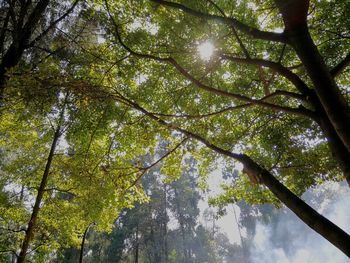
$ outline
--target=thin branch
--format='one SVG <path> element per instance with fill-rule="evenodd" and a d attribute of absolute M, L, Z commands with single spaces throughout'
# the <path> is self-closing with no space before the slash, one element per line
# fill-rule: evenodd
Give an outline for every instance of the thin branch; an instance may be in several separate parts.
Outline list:
<path fill-rule="evenodd" d="M 26 229 L 12 229 L 8 228 L 0 227 L 0 230 L 11 232 L 13 233 L 26 232 Z"/>
<path fill-rule="evenodd" d="M 140 180 L 144 174 L 159 163 L 170 155 L 178 149 L 182 144 L 188 140 L 188 138 L 186 137 L 172 149 L 169 151 L 156 161 L 150 165 L 146 167 L 141 167 L 138 172 L 140 172 L 136 179 L 126 190 L 127 190 L 136 185 Z"/>
<path fill-rule="evenodd" d="M 166 114 L 162 113 L 152 112 L 151 113 L 157 116 L 164 117 L 176 118 L 195 119 L 200 119 L 209 117 L 225 113 L 225 112 L 246 108 L 253 106 L 255 106 L 255 104 L 251 103 L 245 103 L 247 104 L 243 104 L 235 106 L 227 107 L 217 111 L 205 114 L 192 115 L 186 114 Z M 282 90 L 276 90 L 275 92 L 268 95 L 260 99 L 260 101 L 263 101 L 271 98 L 274 97 L 282 95 L 285 96 L 300 99 L 300 94 L 295 93 Z"/>
<path fill-rule="evenodd" d="M 238 34 L 237 31 L 233 25 L 231 25 L 231 28 L 234 35 L 241 48 L 243 52 L 247 58 L 250 58 L 249 52 L 248 51 Z M 211 0 L 206 0 L 210 3 L 222 14 L 222 16 L 226 17 L 226 15 L 222 9 L 213 1 Z"/>
<path fill-rule="evenodd" d="M 314 115 L 312 111 L 306 109 L 296 108 L 287 107 L 274 104 L 259 100 L 253 99 L 243 95 L 229 92 L 224 90 L 218 89 L 207 85 L 203 83 L 194 77 L 177 63 L 172 57 L 167 60 L 185 77 L 193 83 L 199 88 L 217 95 L 233 98 L 244 102 L 251 103 L 257 105 L 277 111 L 281 111 L 298 115 L 305 116 L 312 118 L 314 118 Z"/>
<path fill-rule="evenodd" d="M 177 62 L 174 58 L 169 57 L 165 58 L 161 58 L 153 55 L 139 53 L 134 51 L 124 43 L 119 33 L 117 23 L 112 18 L 116 31 L 116 36 L 121 45 L 129 52 L 133 55 L 142 58 L 154 60 L 161 62 L 165 62 L 174 66 L 176 70 L 193 83 L 199 88 L 217 95 L 233 98 L 244 102 L 253 104 L 257 105 L 277 111 L 281 111 L 298 115 L 314 118 L 313 112 L 304 108 L 293 108 L 274 104 L 259 100 L 253 99 L 243 95 L 229 92 L 221 89 L 214 88 L 203 83 L 199 80 L 194 77 L 179 64 Z M 262 64 L 270 65 L 270 67 L 273 67 L 282 72 L 292 80 L 300 86 L 305 87 L 305 84 L 293 73 L 276 63 L 268 61 L 254 59 L 239 59 L 243 61 L 258 61 Z M 107 10 L 109 10 L 107 3 Z"/>

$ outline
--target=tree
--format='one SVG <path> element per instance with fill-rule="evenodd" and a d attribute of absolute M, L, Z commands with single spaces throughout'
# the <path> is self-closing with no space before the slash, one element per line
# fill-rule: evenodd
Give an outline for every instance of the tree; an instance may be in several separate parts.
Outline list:
<path fill-rule="evenodd" d="M 24 58 L 23 54 L 33 36 L 33 30 L 45 16 L 49 1 L 42 0 L 32 7 L 31 2 L 6 2 L 3 7 L 2 24 L 3 53 L 0 71 L 0 84 L 14 103 L 17 98 L 42 102 L 24 94 L 38 96 L 40 89 L 21 89 L 21 83 L 33 88 L 38 83 L 47 89 L 54 86 L 85 98 L 72 108 L 70 118 L 79 117 L 66 136 L 69 146 L 80 154 L 87 150 L 87 158 L 67 158 L 79 167 L 87 168 L 88 161 L 92 160 L 96 169 L 87 169 L 87 175 L 96 174 L 94 184 L 110 187 L 103 179 L 104 172 L 110 172 L 125 189 L 129 186 L 137 192 L 137 184 L 147 168 L 134 163 L 147 150 L 153 151 L 159 138 L 181 146 L 167 154 L 165 174 L 175 177 L 180 174 L 184 154 L 178 149 L 185 150 L 197 159 L 203 175 L 223 160 L 224 165 L 231 166 L 240 161 L 245 168 L 226 190 L 232 199 L 246 199 L 249 203 L 282 202 L 307 224 L 350 256 L 350 236 L 320 215 L 298 197 L 309 187 L 330 180 L 349 179 L 350 163 L 350 137 L 348 83 L 345 71 L 350 61 L 350 56 L 346 53 L 348 48 L 349 20 L 347 13 L 337 11 L 350 9 L 347 1 L 328 2 L 303 0 L 269 1 L 247 0 L 234 2 L 220 1 L 165 1 L 161 0 L 125 1 L 96 1 L 97 8 L 91 7 L 85 14 L 98 17 L 105 43 L 93 45 L 71 45 L 65 57 L 74 57 L 67 73 L 65 66 L 68 60 L 45 59 L 44 64 L 51 67 L 36 66 L 30 77 L 24 73 L 31 57 Z M 106 132 L 95 142 L 95 131 L 100 131 L 98 121 L 77 108 L 83 108 L 85 103 L 98 108 L 108 104 L 105 125 Z M 112 155 L 108 146 L 107 154 L 100 156 L 115 128 L 119 137 Z M 80 183 L 79 170 L 67 164 L 57 180 L 65 186 L 67 171 L 71 171 Z M 94 201 L 94 208 L 102 206 L 104 198 L 96 200 L 88 196 L 100 188 L 83 188 L 84 201 Z M 125 166 L 132 176 L 125 181 L 120 179 L 119 168 Z M 197 50 L 207 47 L 212 54 L 199 58 Z M 83 134 L 85 122 L 96 128 L 89 135 Z M 55 26 L 64 18 L 64 14 L 57 19 L 51 24 Z M 23 165 L 23 175 L 33 168 Z M 29 190 L 28 182 L 18 184 Z M 54 85 L 52 80 L 51 75 L 58 77 Z M 21 59 L 24 65 L 15 69 Z M 122 124 L 122 128 L 116 127 L 114 122 Z M 335 18 L 329 19 L 329 13 L 333 13 Z M 22 208 L 21 218 L 27 212 Z M 27 109 L 31 112 L 37 110 L 33 107 Z M 86 204 L 81 206 L 90 212 Z M 75 41 L 63 39 L 64 43 Z M 17 177 L 12 174 L 10 182 Z M 56 43 L 61 43 L 59 34 Z M 13 57 L 10 64 L 4 63 Z M 107 201 L 109 191 L 105 191 Z"/>
<path fill-rule="evenodd" d="M 318 214 L 276 179 L 271 171 L 282 180 L 299 195 L 308 187 L 322 181 L 315 176 L 332 177 L 338 173 L 334 163 L 335 159 L 347 179 L 349 166 L 348 128 L 349 106 L 340 87 L 342 80 L 335 83 L 335 75 L 342 79 L 341 73 L 348 59 L 341 61 L 342 52 L 326 67 L 324 56 L 319 51 L 310 35 L 307 23 L 309 1 L 267 2 L 263 4 L 252 1 L 245 1 L 238 3 L 186 1 L 186 3 L 155 0 L 125 5 L 121 12 L 120 4 L 104 1 L 111 22 L 105 29 L 115 35 L 115 49 L 132 57 L 119 66 L 129 72 L 127 94 L 114 80 L 109 83 L 117 99 L 141 112 L 160 125 L 174 130 L 202 143 L 215 152 L 241 162 L 252 184 L 264 184 L 281 201 L 291 209 L 307 224 L 349 255 L 349 249 L 342 240 L 348 240 L 349 236 Z M 194 52 L 197 47 L 193 42 L 211 38 L 217 45 L 216 54 L 207 64 L 195 58 Z M 271 194 L 251 185 L 246 178 L 240 177 L 237 185 L 243 185 L 240 194 L 248 188 L 254 190 L 254 195 L 248 193 L 251 200 L 271 201 Z M 326 15 L 321 9 L 327 2 L 313 2 L 316 11 L 309 19 L 313 24 Z M 129 25 L 126 21 L 136 9 L 138 14 Z M 259 29 L 259 18 L 263 15 L 267 16 Z M 282 33 L 271 32 L 283 27 Z M 247 154 L 234 153 L 232 149 L 238 150 Z M 340 28 L 342 34 L 346 34 L 346 29 Z M 326 148 L 328 144 L 334 157 Z M 280 13 L 284 21 L 277 18 Z M 226 12 L 232 10 L 229 17 Z M 254 156 L 255 161 L 247 155 Z M 340 6 L 348 5 L 342 2 Z"/>
<path fill-rule="evenodd" d="M 47 260 L 50 253 L 61 247 L 78 246 L 84 230 L 92 222 L 98 222 L 97 230 L 104 231 L 110 229 L 113 221 L 124 207 L 131 207 L 134 201 L 144 201 L 145 197 L 141 188 L 136 185 L 139 176 L 149 168 L 132 166 L 131 163 L 143 150 L 138 151 L 130 147 L 130 139 L 115 132 L 116 124 L 122 135 L 126 130 L 133 137 L 138 128 L 134 131 L 131 126 L 113 122 L 118 114 L 125 115 L 124 109 L 116 108 L 115 103 L 103 104 L 90 102 L 76 94 L 69 94 L 66 100 L 60 90 L 54 89 L 48 91 L 48 95 L 43 103 L 39 98 L 29 100 L 29 104 L 24 106 L 22 102 L 3 108 L 1 123 L 5 129 L 1 136 L 1 148 L 5 162 L 0 165 L 4 181 L 3 194 L 11 199 L 1 203 L 1 224 L 6 235 L 10 233 L 13 237 L 13 243 L 2 239 L 3 252 L 16 252 L 22 246 L 18 261 L 23 262 L 26 257 L 34 258 L 39 262 Z M 21 87 L 15 86 L 16 91 L 21 91 Z M 110 117 L 113 112 L 113 121 Z M 42 102 L 42 108 L 38 107 Z M 137 148 L 142 149 L 138 144 Z"/>
<path fill-rule="evenodd" d="M 12 69 L 20 63 L 22 58 L 28 62 L 37 54 L 39 50 L 51 53 L 57 52 L 57 50 L 50 50 L 50 43 L 48 43 L 48 39 L 52 38 L 60 24 L 63 21 L 71 14 L 78 4 L 79 0 L 70 3 L 70 1 L 61 1 L 61 2 L 45 0 L 31 1 L 27 1 L 5 0 L 0 5 L 0 21 L 1 25 L 0 38 L 0 53 L 1 57 L 0 66 L 0 103 L 3 104 L 7 79 L 7 71 Z M 28 49 L 31 55 L 25 54 Z"/>
<path fill-rule="evenodd" d="M 160 173 L 161 167 L 156 167 L 142 178 L 142 183 L 145 191 L 150 197 L 149 203 L 140 204 L 131 209 L 125 209 L 120 215 L 111 234 L 94 234 L 89 237 L 91 254 L 85 258 L 87 262 L 98 262 L 102 260 L 108 262 L 153 262 L 157 261 L 162 262 L 186 263 L 205 262 L 222 262 L 232 248 L 227 238 L 225 239 L 220 232 L 217 238 L 211 233 L 211 229 L 206 229 L 198 222 L 199 212 L 198 203 L 201 196 L 197 183 L 198 175 L 195 167 L 196 163 L 193 157 L 185 160 L 185 165 L 182 176 L 176 180 L 167 184 L 163 182 L 164 176 Z M 168 145 L 162 141 L 158 154 L 162 153 Z M 143 161 L 150 159 L 148 155 Z"/>

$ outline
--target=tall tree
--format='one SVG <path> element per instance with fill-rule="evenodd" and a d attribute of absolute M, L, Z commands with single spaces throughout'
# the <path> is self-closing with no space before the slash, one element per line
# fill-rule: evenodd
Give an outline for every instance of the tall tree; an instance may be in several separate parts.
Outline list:
<path fill-rule="evenodd" d="M 55 30 L 59 27 L 61 22 L 65 20 L 73 11 L 78 4 L 79 0 L 73 2 L 67 1 L 60 2 L 47 0 L 29 1 L 5 0 L 0 5 L 1 28 L 0 35 L 0 53 L 1 57 L 0 64 L 0 103 L 3 104 L 5 90 L 7 77 L 6 72 L 18 65 L 23 58 L 28 61 L 31 55 L 23 55 L 29 50 L 32 55 L 39 50 L 46 50 L 48 53 L 57 51 L 50 51 L 50 44 L 46 43 L 54 36 Z"/>
<path fill-rule="evenodd" d="M 251 182 L 243 177 L 238 181 L 249 198 L 262 201 L 274 199 L 271 194 L 249 184 L 263 184 L 281 201 L 296 213 L 301 219 L 343 251 L 349 255 L 349 248 L 342 240 L 349 240 L 349 235 L 318 214 L 275 178 L 274 173 L 299 195 L 308 187 L 336 174 L 334 159 L 338 162 L 344 176 L 348 177 L 349 152 L 346 141 L 348 106 L 331 73 L 321 75 L 326 77 L 328 82 L 321 80 L 309 69 L 315 62 L 320 69 L 331 72 L 336 63 L 326 68 L 322 57 L 318 52 L 311 37 L 306 37 L 308 1 L 289 2 L 285 5 L 270 2 L 262 4 L 254 1 L 245 1 L 234 3 L 204 1 L 176 2 L 155 0 L 138 2 L 121 10 L 120 5 L 105 1 L 105 6 L 111 22 L 106 28 L 115 35 L 115 49 L 133 57 L 121 66 L 129 69 L 131 63 L 133 68 L 130 73 L 137 86 L 125 91 L 113 80 L 110 84 L 117 99 L 138 110 L 160 125 L 177 131 L 202 143 L 215 152 L 241 162 Z M 336 96 L 339 101 L 332 106 L 344 117 L 335 118 L 327 107 L 332 107 L 330 100 L 326 103 L 320 93 L 323 87 L 315 87 L 321 83 L 330 86 L 331 96 Z M 205 61 L 198 59 L 197 50 L 210 46 L 213 57 Z M 315 56 L 310 64 L 310 57 L 303 56 L 300 52 L 304 40 Z M 324 15 L 319 8 L 326 3 L 314 2 L 317 9 L 316 20 Z M 136 10 L 138 15 L 128 25 L 125 18 Z M 302 27 L 302 38 L 294 39 Z M 255 196 L 246 191 L 247 187 L 254 190 Z M 262 15 L 267 16 L 263 23 L 258 23 Z M 325 148 L 328 144 L 335 158 Z M 283 16 L 283 20 L 278 19 L 277 11 Z M 269 4 L 279 7 L 271 10 Z M 211 38 L 212 45 L 204 41 Z M 282 27 L 282 33 L 274 32 Z M 320 174 L 318 180 L 314 173 Z M 204 46 L 195 43 L 204 42 Z M 155 91 L 154 86 L 160 87 Z"/>

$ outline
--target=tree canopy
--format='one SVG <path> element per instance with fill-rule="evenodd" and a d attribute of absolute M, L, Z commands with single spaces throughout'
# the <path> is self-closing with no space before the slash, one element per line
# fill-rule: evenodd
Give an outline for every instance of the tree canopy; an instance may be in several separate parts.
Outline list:
<path fill-rule="evenodd" d="M 221 204 L 236 202 L 284 204 L 313 229 L 350 257 L 350 236 L 317 212 L 299 198 L 309 188 L 329 180 L 350 182 L 350 140 L 349 73 L 347 67 L 350 62 L 349 43 L 349 1 L 304 0 L 180 1 L 146 0 L 114 1 L 24 1 L 8 0 L 0 4 L 0 54 L 0 101 L 1 209 L 0 222 L 5 235 L 11 236 L 11 243 L 6 236 L 1 245 L 4 251 L 19 255 L 19 262 L 23 262 L 30 249 L 53 249 L 77 243 L 85 228 L 94 221 L 100 231 L 108 229 L 121 210 L 147 198 L 138 182 L 148 170 L 162 162 L 161 172 L 171 181 L 182 175 L 185 157 L 189 155 L 196 160 L 202 184 L 210 171 L 222 168 L 232 177 L 230 183 L 224 186 L 226 193 L 217 201 Z M 168 143 L 165 153 L 158 153 L 160 142 Z M 153 162 L 145 164 L 142 159 L 147 154 L 154 156 Z"/>

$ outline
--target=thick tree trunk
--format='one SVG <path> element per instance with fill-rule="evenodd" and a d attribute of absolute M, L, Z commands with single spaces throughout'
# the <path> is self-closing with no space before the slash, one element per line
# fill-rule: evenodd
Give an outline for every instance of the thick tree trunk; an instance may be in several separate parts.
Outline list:
<path fill-rule="evenodd" d="M 350 108 L 336 83 L 310 35 L 307 24 L 307 15 L 309 4 L 309 0 L 275 0 L 276 3 L 283 18 L 285 26 L 285 33 L 287 34 L 288 40 L 296 52 L 307 72 L 312 82 L 317 95 L 331 123 L 339 137 L 350 154 Z"/>
<path fill-rule="evenodd" d="M 269 172 L 258 165 L 246 155 L 241 155 L 240 159 L 244 166 L 245 170 L 258 178 L 260 183 L 261 183 L 268 187 L 271 192 L 292 211 L 305 223 L 311 228 L 321 235 L 339 249 L 350 258 L 350 236 L 344 231 L 326 218 L 321 215 L 311 207 L 298 197 L 282 184 Z"/>
<path fill-rule="evenodd" d="M 64 108 L 63 108 L 60 115 L 59 120 L 59 124 L 55 131 L 54 135 L 49 154 L 47 160 L 46 165 L 41 181 L 38 191 L 33 209 L 31 216 L 25 235 L 24 239 L 22 243 L 20 254 L 18 258 L 18 263 L 23 263 L 25 259 L 31 241 L 32 241 L 34 234 L 41 203 L 45 192 L 45 188 L 47 184 L 48 178 L 50 172 L 51 166 L 58 140 L 61 135 L 61 125 L 63 118 L 64 112 Z"/>
<path fill-rule="evenodd" d="M 332 125 L 335 129 L 339 137 L 349 152 L 350 152 L 350 107 L 341 93 L 339 88 L 335 82 L 311 38 L 307 28 L 303 27 L 294 32 L 289 34 L 293 46 L 296 51 L 313 83 L 317 95 Z"/>
<path fill-rule="evenodd" d="M 16 48 L 16 44 L 12 44 L 2 59 L 0 66 L 0 107 L 1 107 L 4 101 L 5 89 L 7 79 L 6 74 L 6 70 L 10 69 L 17 65 L 19 62 L 22 55 L 24 51 L 24 48 L 20 50 L 21 49 Z"/>
<path fill-rule="evenodd" d="M 314 90 L 311 90 L 308 95 L 309 99 L 309 102 L 315 110 L 316 116 L 313 120 L 318 124 L 327 140 L 329 148 L 333 156 L 337 161 L 339 166 L 342 171 L 345 178 L 350 187 L 350 153 L 345 146 L 334 128 L 327 115 L 321 103 Z"/>
<path fill-rule="evenodd" d="M 346 147 L 345 147 L 343 143 L 338 136 L 332 125 L 329 121 L 327 117 L 328 116 L 324 116 L 319 119 L 318 123 L 322 130 L 328 141 L 328 145 L 331 151 L 333 156 L 337 161 L 349 186 L 350 186 L 350 154 Z"/>

